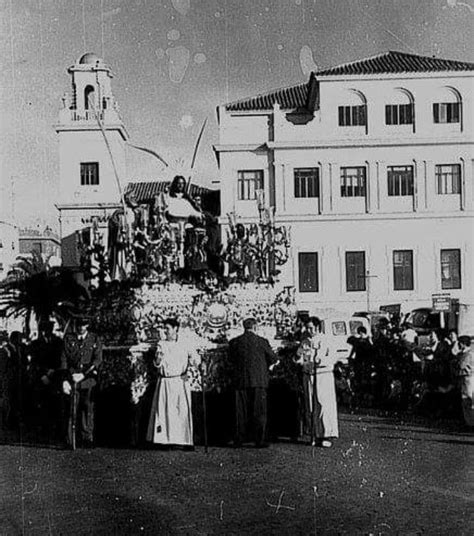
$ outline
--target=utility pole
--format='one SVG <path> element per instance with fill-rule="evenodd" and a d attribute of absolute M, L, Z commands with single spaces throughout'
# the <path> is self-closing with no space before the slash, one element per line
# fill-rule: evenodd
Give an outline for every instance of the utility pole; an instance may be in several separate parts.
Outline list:
<path fill-rule="evenodd" d="M 10 208 L 11 212 L 11 218 L 12 222 L 15 222 L 16 217 L 15 210 L 16 212 L 15 201 L 15 189 L 14 183 L 15 177 L 11 174 L 10 181 L 10 198 L 11 204 Z"/>
<path fill-rule="evenodd" d="M 366 270 L 366 274 L 364 276 L 360 276 L 365 279 L 366 283 L 366 287 L 367 307 L 367 312 L 370 312 L 370 279 L 378 277 L 377 275 L 371 275 L 369 270 Z"/>

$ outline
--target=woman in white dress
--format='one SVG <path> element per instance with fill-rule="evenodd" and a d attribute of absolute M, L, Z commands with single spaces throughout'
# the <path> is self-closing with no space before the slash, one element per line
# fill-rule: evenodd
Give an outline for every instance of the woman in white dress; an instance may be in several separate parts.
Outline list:
<path fill-rule="evenodd" d="M 165 321 L 165 339 L 158 343 L 155 362 L 159 374 L 154 394 L 147 434 L 147 440 L 159 445 L 180 446 L 192 449 L 193 445 L 193 429 L 190 385 L 186 374 L 190 359 L 196 359 L 196 355 L 190 347 L 189 341 L 180 340 L 178 336 L 179 323 L 176 319 L 170 318 Z"/>
<path fill-rule="evenodd" d="M 332 447 L 331 438 L 338 438 L 338 424 L 337 407 L 334 374 L 334 359 L 330 350 L 327 337 L 320 333 L 320 320 L 316 317 L 310 317 L 306 324 L 306 337 L 301 343 L 297 351 L 297 358 L 296 363 L 302 366 L 303 372 L 303 388 L 305 403 L 305 420 L 307 431 L 311 435 L 312 445 L 318 444 L 324 447 Z"/>

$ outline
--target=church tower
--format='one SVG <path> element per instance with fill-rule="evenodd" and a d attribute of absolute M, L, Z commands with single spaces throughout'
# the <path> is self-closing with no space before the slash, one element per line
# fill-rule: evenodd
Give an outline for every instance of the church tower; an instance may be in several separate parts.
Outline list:
<path fill-rule="evenodd" d="M 59 172 L 60 180 L 57 206 L 59 214 L 63 264 L 72 267 L 78 265 L 77 244 L 77 232 L 89 226 L 92 220 L 106 224 L 107 217 L 121 205 L 120 192 L 114 169 L 114 165 L 123 188 L 126 174 L 125 147 L 128 135 L 119 113 L 117 104 L 113 95 L 111 84 L 112 74 L 110 68 L 93 53 L 86 53 L 67 71 L 71 75 L 72 91 L 71 97 L 65 93 L 59 116 L 59 122 L 55 126 L 59 141 Z M 101 128 L 101 124 L 105 133 L 105 139 Z"/>

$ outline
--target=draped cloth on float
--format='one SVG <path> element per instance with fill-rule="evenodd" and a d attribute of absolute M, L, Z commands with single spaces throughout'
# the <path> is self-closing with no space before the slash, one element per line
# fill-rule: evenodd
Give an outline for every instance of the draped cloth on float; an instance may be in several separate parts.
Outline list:
<path fill-rule="evenodd" d="M 158 370 L 159 374 L 154 394 L 147 435 L 147 440 L 157 444 L 170 445 L 193 445 L 193 430 L 190 383 L 185 376 L 190 358 L 195 360 L 195 354 L 190 350 L 189 344 L 179 341 L 160 341 L 159 346 L 163 356 Z"/>

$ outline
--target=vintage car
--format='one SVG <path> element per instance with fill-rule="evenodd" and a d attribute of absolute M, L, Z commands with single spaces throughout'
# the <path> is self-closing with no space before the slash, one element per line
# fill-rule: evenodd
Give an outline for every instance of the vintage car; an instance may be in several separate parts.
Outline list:
<path fill-rule="evenodd" d="M 390 321 L 390 314 L 380 311 L 359 311 L 352 314 L 353 318 L 358 318 L 362 317 L 367 319 L 369 321 L 372 334 L 376 335 L 379 327 L 383 323 L 388 324 Z"/>
<path fill-rule="evenodd" d="M 443 328 L 446 329 L 456 329 L 457 325 L 457 318 L 453 311 L 444 313 L 444 325 L 442 325 L 441 314 L 440 312 L 428 307 L 423 308 L 418 308 L 413 310 L 405 316 L 403 322 L 407 322 L 411 324 L 419 336 L 428 336 L 431 331 L 438 331 Z"/>
<path fill-rule="evenodd" d="M 341 361 L 343 363 L 347 363 L 352 347 L 346 340 L 352 335 L 356 335 L 358 327 L 363 326 L 366 328 L 368 333 L 370 334 L 370 324 L 368 319 L 364 317 L 354 317 L 339 315 L 322 319 L 322 330 L 325 335 L 329 336 L 332 341 L 331 345 L 335 350 L 337 361 Z"/>

